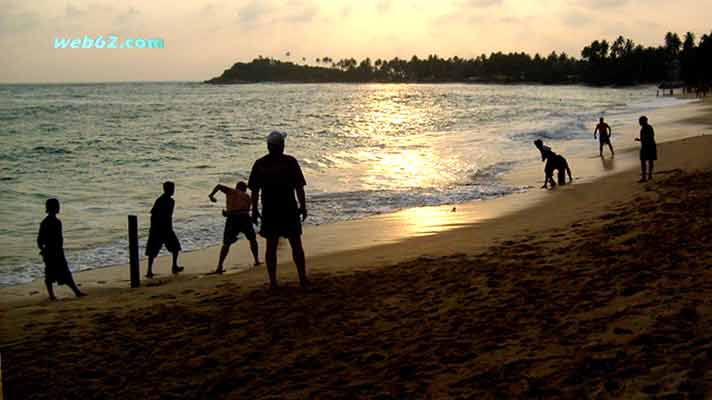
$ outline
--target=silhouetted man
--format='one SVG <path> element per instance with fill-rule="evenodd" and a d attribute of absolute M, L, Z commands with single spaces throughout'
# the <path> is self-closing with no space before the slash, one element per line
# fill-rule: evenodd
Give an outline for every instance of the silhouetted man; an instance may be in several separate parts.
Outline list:
<path fill-rule="evenodd" d="M 605 119 L 601 117 L 594 131 L 594 138 L 595 140 L 598 133 L 599 145 L 599 151 L 601 158 L 603 155 L 603 147 L 607 144 L 611 152 L 611 155 L 614 155 L 614 151 L 611 143 L 610 138 L 612 135 L 612 131 L 609 125 L 603 121 Z"/>
<path fill-rule="evenodd" d="M 185 269 L 178 266 L 177 262 L 179 253 L 181 249 L 180 243 L 173 229 L 172 218 L 175 205 L 175 201 L 172 197 L 175 192 L 175 186 L 173 182 L 168 181 L 163 184 L 164 193 L 157 198 L 151 210 L 151 222 L 147 244 L 145 253 L 148 258 L 148 269 L 146 277 L 151 279 L 154 275 L 152 269 L 154 260 L 157 256 L 164 245 L 168 251 L 172 253 L 172 273 L 177 274 Z"/>
<path fill-rule="evenodd" d="M 226 209 L 223 214 L 227 217 L 224 230 L 223 241 L 223 245 L 220 252 L 219 261 L 216 273 L 220 274 L 224 272 L 223 264 L 228 254 L 230 246 L 237 241 L 238 234 L 242 232 L 250 243 L 250 247 L 254 260 L 254 265 L 257 266 L 261 264 L 258 256 L 258 245 L 255 233 L 250 216 L 251 198 L 246 192 L 247 186 L 244 182 L 240 181 L 236 185 L 235 189 L 219 184 L 218 183 L 209 195 L 209 199 L 213 202 L 217 201 L 214 196 L 219 191 L 224 192 L 226 199 Z"/>
<path fill-rule="evenodd" d="M 544 172 L 545 172 L 545 181 L 542 188 L 547 188 L 549 182 L 553 188 L 556 184 L 553 179 L 553 175 L 554 171 L 558 171 L 558 181 L 559 185 L 564 185 L 566 182 L 566 174 L 568 174 L 570 182 L 573 180 L 571 172 L 566 159 L 564 157 L 553 152 L 550 147 L 544 145 L 540 139 L 536 139 L 534 143 L 541 153 L 542 161 L 546 161 Z"/>
<path fill-rule="evenodd" d="M 307 216 L 304 187 L 306 182 L 298 162 L 294 157 L 284 154 L 286 133 L 274 131 L 267 136 L 267 145 L 269 154 L 261 158 L 254 163 L 249 179 L 248 186 L 252 192 L 252 219 L 262 218 L 260 233 L 266 240 L 266 252 L 265 257 L 271 288 L 277 288 L 276 268 L 277 264 L 277 249 L 280 237 L 286 237 L 289 241 L 292 251 L 292 258 L 296 265 L 301 286 L 306 287 L 308 283 L 306 272 L 304 251 L 302 245 L 301 238 L 302 230 L 301 223 Z M 262 214 L 258 209 L 261 194 Z M 297 198 L 299 203 L 297 207 Z"/>
<path fill-rule="evenodd" d="M 45 265 L 45 283 L 50 300 L 56 300 L 52 285 L 56 282 L 59 285 L 66 285 L 74 292 L 75 296 L 80 297 L 86 296 L 75 284 L 64 253 L 63 242 L 62 223 L 56 216 L 60 211 L 60 204 L 57 199 L 51 198 L 46 201 L 46 210 L 47 216 L 41 223 L 37 239 L 37 243 Z"/>
<path fill-rule="evenodd" d="M 652 126 L 648 124 L 648 120 L 646 116 L 641 116 L 639 119 L 639 123 L 641 127 L 639 138 L 634 139 L 641 142 L 640 156 L 641 166 L 641 178 L 638 182 L 644 182 L 652 177 L 654 162 L 657 158 L 657 154 L 656 143 L 654 137 L 654 130 Z M 647 178 L 646 180 L 646 162 L 647 164 Z"/>

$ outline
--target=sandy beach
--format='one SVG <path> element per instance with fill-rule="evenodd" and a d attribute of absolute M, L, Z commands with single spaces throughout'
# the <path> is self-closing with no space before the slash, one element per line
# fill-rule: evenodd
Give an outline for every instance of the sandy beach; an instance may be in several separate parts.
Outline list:
<path fill-rule="evenodd" d="M 174 277 L 166 275 L 168 259 L 159 259 L 157 270 L 164 274 L 136 289 L 128 289 L 126 265 L 76 274 L 76 278 L 91 296 L 77 300 L 61 287 L 58 302 L 47 302 L 41 281 L 0 290 L 0 348 L 6 399 L 119 398 L 485 398 L 703 398 L 712 391 L 712 287 L 708 267 L 712 262 L 712 201 L 711 112 L 709 102 L 659 110 L 650 115 L 658 137 L 659 160 L 654 181 L 638 185 L 637 149 L 632 141 L 635 125 L 623 128 L 631 145 L 619 146 L 613 167 L 597 158 L 572 161 L 576 184 L 550 191 L 532 190 L 487 203 L 425 208 L 305 230 L 304 238 L 313 288 L 298 289 L 288 247 L 280 249 L 280 278 L 286 286 L 278 291 L 265 290 L 265 269 L 243 270 L 249 260 L 245 243 L 239 242 L 228 262 L 230 274 L 208 277 L 218 257 L 215 248 L 185 254 L 182 261 L 192 273 Z M 541 184 L 540 164 L 507 179 L 516 183 Z"/>

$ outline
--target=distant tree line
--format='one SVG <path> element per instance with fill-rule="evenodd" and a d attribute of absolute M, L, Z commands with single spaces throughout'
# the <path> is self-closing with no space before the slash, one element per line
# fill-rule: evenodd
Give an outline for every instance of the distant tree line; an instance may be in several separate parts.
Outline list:
<path fill-rule="evenodd" d="M 575 58 L 566 54 L 553 52 L 547 56 L 499 52 L 468 59 L 453 57 L 447 59 L 434 55 L 424 58 L 413 57 L 408 60 L 396 58 L 385 60 L 368 58 L 358 61 L 352 57 L 334 61 L 330 56 L 315 59 L 316 65 L 308 65 L 306 59 L 302 58 L 303 64 L 269 58 L 259 57 L 248 63 L 236 63 L 219 77 L 206 81 L 210 83 L 287 82 L 475 82 L 510 83 L 525 82 L 551 84 L 574 83 L 584 83 L 594 85 L 630 85 L 668 81 L 681 81 L 690 86 L 712 83 L 712 33 L 703 35 L 698 42 L 693 33 L 688 32 L 682 41 L 676 33 L 669 32 L 665 36 L 664 44 L 657 47 L 645 47 L 621 36 L 611 42 L 604 40 L 596 40 L 581 50 L 581 58 Z"/>

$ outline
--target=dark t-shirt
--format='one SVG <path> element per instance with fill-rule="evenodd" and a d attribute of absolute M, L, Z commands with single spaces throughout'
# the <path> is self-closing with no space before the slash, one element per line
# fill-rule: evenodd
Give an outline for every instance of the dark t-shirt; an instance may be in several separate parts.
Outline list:
<path fill-rule="evenodd" d="M 41 223 L 37 240 L 38 246 L 49 251 L 59 250 L 63 248 L 63 238 L 61 221 L 55 216 L 49 214 Z"/>
<path fill-rule="evenodd" d="M 269 154 L 255 161 L 249 178 L 248 186 L 252 191 L 260 190 L 263 212 L 280 211 L 290 211 L 298 209 L 295 193 L 296 188 L 305 186 L 306 182 L 300 167 L 297 161 L 294 157 L 283 154 L 275 155 Z"/>
<path fill-rule="evenodd" d="M 654 131 L 652 126 L 647 124 L 643 126 L 642 125 L 640 133 L 641 145 L 644 147 L 650 147 L 655 146 Z"/>
<path fill-rule="evenodd" d="M 553 152 L 550 147 L 543 145 L 542 146 L 539 150 L 541 154 L 542 160 L 542 161 L 549 160 L 556 156 L 556 153 Z"/>
<path fill-rule="evenodd" d="M 175 202 L 173 198 L 165 194 L 163 194 L 156 200 L 151 211 L 151 226 L 155 228 L 172 228 L 172 218 Z"/>

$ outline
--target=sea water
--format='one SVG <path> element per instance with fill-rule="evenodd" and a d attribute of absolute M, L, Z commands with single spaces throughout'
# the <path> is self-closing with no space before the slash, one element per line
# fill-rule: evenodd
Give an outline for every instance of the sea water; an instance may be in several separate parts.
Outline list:
<path fill-rule="evenodd" d="M 61 201 L 66 253 L 73 271 L 127 262 L 126 215 L 138 214 L 142 247 L 147 234 L 150 209 L 165 180 L 176 182 L 174 225 L 185 251 L 220 244 L 224 222 L 220 206 L 210 202 L 207 196 L 217 183 L 233 186 L 239 180 L 247 180 L 253 162 L 266 153 L 265 136 L 272 130 L 287 131 L 286 152 L 298 158 L 308 183 L 309 224 L 322 224 L 420 206 L 449 204 L 499 197 L 530 188 L 505 184 L 498 176 L 540 156 L 531 142 L 538 137 L 557 149 L 590 138 L 599 116 L 605 116 L 612 126 L 635 117 L 636 113 L 674 103 L 674 98 L 656 98 L 652 86 L 620 89 L 565 86 L 439 84 L 263 84 L 215 86 L 197 83 L 108 83 L 102 84 L 0 85 L 0 286 L 13 285 L 41 277 L 44 271 L 35 241 L 46 198 L 56 197 Z"/>

